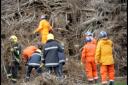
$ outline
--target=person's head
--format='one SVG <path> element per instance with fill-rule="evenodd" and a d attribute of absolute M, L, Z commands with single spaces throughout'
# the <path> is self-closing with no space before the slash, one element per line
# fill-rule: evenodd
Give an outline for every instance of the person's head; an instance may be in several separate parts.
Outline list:
<path fill-rule="evenodd" d="M 93 34 L 89 31 L 88 30 L 85 34 L 85 36 L 93 36 Z"/>
<path fill-rule="evenodd" d="M 46 19 L 46 15 L 41 15 L 40 19 L 41 18 L 42 19 Z"/>
<path fill-rule="evenodd" d="M 47 35 L 47 40 L 54 40 L 54 35 L 50 33 Z"/>
<path fill-rule="evenodd" d="M 85 40 L 86 43 L 93 41 L 92 40 L 90 37 L 86 37 Z"/>
<path fill-rule="evenodd" d="M 99 35 L 100 38 L 107 38 L 108 36 L 107 32 L 103 31 L 101 31 Z"/>
<path fill-rule="evenodd" d="M 18 38 L 14 35 L 13 35 L 8 39 L 13 43 L 17 43 L 18 42 Z"/>

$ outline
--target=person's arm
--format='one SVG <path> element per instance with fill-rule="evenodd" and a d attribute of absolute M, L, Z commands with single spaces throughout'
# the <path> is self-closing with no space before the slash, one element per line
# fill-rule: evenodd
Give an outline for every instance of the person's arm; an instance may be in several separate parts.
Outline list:
<path fill-rule="evenodd" d="M 43 26 L 43 22 L 41 20 L 38 27 L 33 33 L 35 34 L 35 33 L 40 31 L 43 27 L 41 26 Z"/>
<path fill-rule="evenodd" d="M 86 49 L 84 45 L 81 56 L 81 61 L 84 65 L 85 64 L 86 54 Z"/>
<path fill-rule="evenodd" d="M 101 49 L 100 42 L 98 42 L 96 49 L 95 57 L 95 61 L 98 65 L 100 59 Z"/>
<path fill-rule="evenodd" d="M 58 44 L 58 51 L 60 52 L 64 52 L 64 50 L 60 44 Z"/>

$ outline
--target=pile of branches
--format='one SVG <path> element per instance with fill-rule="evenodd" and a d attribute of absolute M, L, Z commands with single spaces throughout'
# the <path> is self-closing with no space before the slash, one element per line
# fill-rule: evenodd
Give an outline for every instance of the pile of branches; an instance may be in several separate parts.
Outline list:
<path fill-rule="evenodd" d="M 80 59 L 82 43 L 80 42 L 83 40 L 83 36 L 82 38 L 84 32 L 89 31 L 93 32 L 96 38 L 98 39 L 98 33 L 102 30 L 107 31 L 111 40 L 114 42 L 114 55 L 115 61 L 116 75 L 118 76 L 125 75 L 127 66 L 126 67 L 127 59 L 127 47 L 126 49 L 127 41 L 127 32 L 126 34 L 127 27 L 126 12 L 127 6 L 126 4 L 127 0 L 12 0 L 2 0 L 1 15 L 1 33 L 2 49 L 1 47 L 2 52 L 1 53 L 3 61 L 2 66 L 3 72 L 4 70 L 5 64 L 6 64 L 9 58 L 10 54 L 9 49 L 8 49 L 10 45 L 9 42 L 9 36 L 13 34 L 17 35 L 19 39 L 19 41 L 22 45 L 23 48 L 33 43 L 40 41 L 38 37 L 40 37 L 32 34 L 33 30 L 36 29 L 40 20 L 40 16 L 43 14 L 47 15 L 49 21 L 53 27 L 55 36 L 57 40 L 64 43 L 65 45 L 65 51 L 66 57 L 71 58 Z"/>

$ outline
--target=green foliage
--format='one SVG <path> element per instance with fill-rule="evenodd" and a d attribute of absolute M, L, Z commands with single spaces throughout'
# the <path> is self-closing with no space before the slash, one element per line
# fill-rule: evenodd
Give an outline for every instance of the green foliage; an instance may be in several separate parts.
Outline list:
<path fill-rule="evenodd" d="M 126 81 L 115 81 L 115 84 L 113 85 L 127 85 Z"/>

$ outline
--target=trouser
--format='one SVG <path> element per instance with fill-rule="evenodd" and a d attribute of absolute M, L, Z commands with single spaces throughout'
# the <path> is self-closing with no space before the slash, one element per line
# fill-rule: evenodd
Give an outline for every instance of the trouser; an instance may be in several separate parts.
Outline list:
<path fill-rule="evenodd" d="M 62 76 L 59 70 L 59 66 L 56 66 L 52 67 L 46 67 L 46 71 L 50 73 L 52 72 L 52 68 L 53 69 L 57 77 L 61 77 Z"/>
<path fill-rule="evenodd" d="M 26 69 L 27 69 L 26 76 L 26 78 L 30 78 L 30 75 L 33 68 L 35 68 L 36 72 L 40 74 L 41 73 L 42 73 L 41 67 L 40 69 L 39 67 L 41 66 L 36 66 L 28 65 Z"/>
<path fill-rule="evenodd" d="M 15 79 L 17 78 L 18 71 L 19 67 L 19 63 L 15 61 L 13 61 L 11 65 L 12 66 L 8 66 L 7 71 L 8 74 L 12 74 L 12 78 Z"/>
<path fill-rule="evenodd" d="M 41 37 L 41 41 L 44 45 L 47 41 L 47 34 L 45 34 L 41 36 L 42 38 Z"/>
<path fill-rule="evenodd" d="M 109 81 L 114 81 L 115 70 L 114 69 L 114 64 L 110 65 L 101 65 L 100 70 L 102 81 L 103 85 L 105 83 L 107 83 L 107 74 L 109 78 Z"/>
<path fill-rule="evenodd" d="M 97 67 L 94 61 L 88 61 L 90 62 L 86 61 L 85 65 L 85 69 L 88 81 L 93 81 L 94 79 L 98 79 L 97 71 Z"/>
<path fill-rule="evenodd" d="M 61 63 L 59 65 L 59 71 L 62 76 L 63 74 L 63 65 L 65 64 Z"/>

